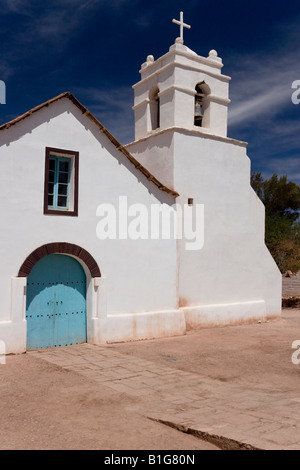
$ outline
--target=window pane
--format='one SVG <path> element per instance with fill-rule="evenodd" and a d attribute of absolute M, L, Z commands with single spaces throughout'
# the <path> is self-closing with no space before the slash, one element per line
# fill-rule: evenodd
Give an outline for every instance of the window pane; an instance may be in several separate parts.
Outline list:
<path fill-rule="evenodd" d="M 48 200 L 48 207 L 52 210 L 58 209 L 63 210 L 68 210 L 68 202 L 70 189 L 71 167 L 72 160 L 68 157 L 58 156 L 52 154 L 49 158 L 48 185 L 48 192 L 47 196 Z"/>
<path fill-rule="evenodd" d="M 62 172 L 69 172 L 69 162 L 67 161 L 60 161 L 59 164 L 59 171 Z"/>
<path fill-rule="evenodd" d="M 54 185 L 53 183 L 49 183 L 48 188 L 48 194 L 54 195 L 52 194 L 54 194 Z"/>
<path fill-rule="evenodd" d="M 63 196 L 67 196 L 68 192 L 68 185 L 64 184 L 59 184 L 58 193 L 59 195 Z"/>
<path fill-rule="evenodd" d="M 60 172 L 59 175 L 59 183 L 68 183 L 69 179 L 69 173 Z"/>
<path fill-rule="evenodd" d="M 54 171 L 49 171 L 49 182 L 54 183 L 54 179 L 55 175 Z"/>
<path fill-rule="evenodd" d="M 53 171 L 55 170 L 55 165 L 56 161 L 54 159 L 50 159 L 49 165 L 49 169 Z"/>
<path fill-rule="evenodd" d="M 67 201 L 67 197 L 63 196 L 58 196 L 58 204 L 57 202 L 58 207 L 66 207 Z"/>

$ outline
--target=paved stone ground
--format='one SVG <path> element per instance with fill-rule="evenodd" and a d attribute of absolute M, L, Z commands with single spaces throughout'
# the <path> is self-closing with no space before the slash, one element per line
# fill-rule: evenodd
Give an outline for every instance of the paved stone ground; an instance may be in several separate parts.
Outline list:
<path fill-rule="evenodd" d="M 5 364 L 0 364 L 0 450 L 103 450 L 99 463 L 103 462 L 105 456 L 111 456 L 111 451 L 122 450 L 173 451 L 184 450 L 192 451 L 199 450 L 219 450 L 215 445 L 191 435 L 184 434 L 161 423 L 152 420 L 143 415 L 134 405 L 139 402 L 139 398 L 115 391 L 105 385 L 78 373 L 41 359 L 32 354 L 8 355 Z"/>
<path fill-rule="evenodd" d="M 282 320 L 258 324 L 197 330 L 182 337 L 100 346 L 87 344 L 57 349 L 31 351 L 29 355 L 49 362 L 66 370 L 75 372 L 121 395 L 135 398 L 134 404 L 128 406 L 143 415 L 198 436 L 224 449 L 252 448 L 257 449 L 289 449 L 300 450 L 300 366 L 292 363 L 292 342 L 300 338 L 300 310 L 284 310 Z"/>
<path fill-rule="evenodd" d="M 290 277 L 283 277 L 282 282 L 282 296 L 285 297 L 291 296 L 293 295 L 300 296 L 300 272 L 297 273 L 297 274 Z"/>

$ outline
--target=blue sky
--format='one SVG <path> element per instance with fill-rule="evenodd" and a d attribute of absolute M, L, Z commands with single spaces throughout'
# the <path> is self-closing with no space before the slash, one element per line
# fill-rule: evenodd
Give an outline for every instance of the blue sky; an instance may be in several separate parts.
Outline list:
<path fill-rule="evenodd" d="M 266 0 L 208 0 L 154 0 L 150 2 L 140 0 L 0 0 L 0 80 L 5 81 L 7 89 L 6 105 L 0 105 L 0 124 L 7 122 L 39 104 L 65 91 L 71 91 L 108 129 L 121 143 L 126 144 L 134 139 L 133 104 L 133 94 L 132 85 L 138 81 L 140 67 L 150 53 L 156 58 L 166 53 L 178 35 L 178 27 L 171 22 L 173 18 L 179 19 L 179 11 L 184 10 L 184 20 L 193 27 L 184 33 L 185 44 L 200 55 L 207 56 L 211 49 L 216 49 L 224 64 L 223 73 L 232 77 L 230 84 L 229 137 L 249 142 L 248 151 L 254 171 L 261 171 L 266 178 L 275 173 L 286 176 L 300 185 L 300 105 L 294 105 L 291 100 L 293 82 L 300 79 L 300 17 L 299 0 L 272 1 Z"/>

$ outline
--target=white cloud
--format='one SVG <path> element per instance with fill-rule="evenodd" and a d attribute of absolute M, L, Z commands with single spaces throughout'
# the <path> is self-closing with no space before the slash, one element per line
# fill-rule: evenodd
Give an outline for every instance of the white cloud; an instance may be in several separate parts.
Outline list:
<path fill-rule="evenodd" d="M 231 103 L 229 107 L 229 133 L 231 137 L 235 137 L 249 142 L 248 154 L 256 171 L 261 171 L 266 178 L 275 173 L 279 175 L 286 174 L 290 180 L 300 184 L 300 135 L 299 131 L 300 107 L 293 104 L 291 99 L 293 91 L 292 84 L 295 80 L 300 80 L 300 64 L 296 56 L 296 45 L 300 40 L 300 17 L 294 19 L 293 24 L 281 24 L 275 34 L 278 40 L 273 50 L 263 51 L 250 55 L 230 56 L 226 63 L 227 68 L 233 70 L 228 72 L 232 77 L 230 84 L 230 92 Z"/>
<path fill-rule="evenodd" d="M 260 116 L 269 116 L 269 118 L 278 114 L 282 115 L 283 110 L 291 106 L 292 83 L 297 77 L 297 70 L 294 59 L 294 53 L 288 57 L 283 57 L 279 58 L 275 56 L 266 64 L 265 58 L 253 57 L 243 61 L 242 57 L 238 62 L 240 68 L 231 84 L 231 98 L 232 102 L 229 111 L 229 122 L 231 125 L 242 124 L 256 119 Z"/>
<path fill-rule="evenodd" d="M 245 124 L 253 122 L 259 117 L 266 117 L 269 119 L 273 119 L 278 115 L 282 116 L 291 107 L 292 85 L 293 81 L 300 79 L 300 65 L 297 59 L 297 53 L 295 47 L 300 41 L 300 17 L 295 17 L 292 23 L 276 25 L 276 29 L 273 34 L 278 40 L 277 46 L 267 52 L 262 50 L 259 54 L 233 56 L 229 58 L 230 62 L 227 66 L 232 69 L 232 81 L 230 84 L 231 95 L 230 97 L 232 101 L 229 108 L 229 124 L 235 126 L 241 127 Z"/>
<path fill-rule="evenodd" d="M 26 11 L 27 5 L 28 7 L 28 2 L 25 0 L 2 0 L 2 2 L 1 9 L 4 10 L 6 9 L 7 11 L 12 12 L 16 12 L 18 13 Z"/>
<path fill-rule="evenodd" d="M 5 81 L 9 79 L 9 78 L 13 73 L 13 69 L 7 63 L 3 62 L 1 63 L 0 64 L 0 75 L 1 79 Z"/>

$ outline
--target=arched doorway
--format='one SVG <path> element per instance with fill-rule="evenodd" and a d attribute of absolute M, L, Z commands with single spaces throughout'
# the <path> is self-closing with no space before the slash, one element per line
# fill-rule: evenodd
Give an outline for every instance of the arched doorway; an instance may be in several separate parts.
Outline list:
<path fill-rule="evenodd" d="M 80 263 L 74 257 L 63 254 L 50 254 L 43 257 L 33 266 L 27 279 L 26 317 L 27 323 L 27 349 L 44 348 L 71 345 L 86 342 L 87 338 L 86 303 L 86 275 Z"/>
<path fill-rule="evenodd" d="M 18 277 L 28 277 L 31 271 L 37 262 L 44 257 L 53 254 L 63 254 L 70 255 L 79 259 L 84 263 L 89 271 L 92 278 L 101 277 L 101 273 L 98 265 L 95 259 L 91 255 L 91 254 L 80 246 L 65 242 L 53 242 L 41 246 L 33 251 L 26 259 L 23 263 L 18 273 Z"/>

